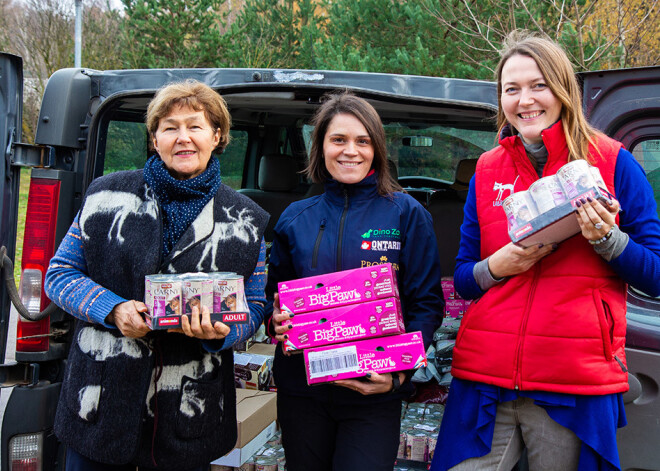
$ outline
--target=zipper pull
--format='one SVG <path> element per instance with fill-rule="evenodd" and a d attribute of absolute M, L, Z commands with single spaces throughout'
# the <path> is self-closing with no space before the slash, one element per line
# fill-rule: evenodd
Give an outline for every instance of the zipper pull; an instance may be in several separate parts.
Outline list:
<path fill-rule="evenodd" d="M 622 360 L 619 359 L 618 356 L 615 355 L 614 358 L 617 362 L 621 368 L 623 372 L 628 372 L 628 370 L 622 361 Z"/>

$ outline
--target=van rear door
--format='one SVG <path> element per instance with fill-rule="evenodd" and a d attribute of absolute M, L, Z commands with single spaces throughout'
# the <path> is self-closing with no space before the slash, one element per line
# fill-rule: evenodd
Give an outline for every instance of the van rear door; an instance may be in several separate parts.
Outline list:
<path fill-rule="evenodd" d="M 608 135 L 622 142 L 643 167 L 654 190 L 656 203 L 660 209 L 660 67 L 582 73 L 580 76 L 583 81 L 584 99 L 584 109 L 591 124 Z M 660 300 L 630 288 L 628 300 L 626 356 L 629 370 L 630 391 L 624 395 L 628 425 L 618 431 L 618 443 L 622 469 L 657 469 L 660 458 L 660 452 L 657 445 L 660 438 L 660 397 L 657 393 L 660 389 Z"/>
<path fill-rule="evenodd" d="M 0 153 L 2 160 L 0 168 L 0 245 L 3 251 L 1 256 L 2 276 L 4 281 L 5 273 L 5 260 L 14 260 L 16 244 L 16 229 L 18 209 L 19 177 L 19 167 L 12 165 L 13 161 L 12 147 L 15 142 L 19 142 L 21 138 L 22 108 L 23 98 L 23 80 L 22 61 L 20 57 L 0 52 Z M 0 285 L 0 363 L 4 362 L 10 309 L 10 301 L 3 281 Z"/>

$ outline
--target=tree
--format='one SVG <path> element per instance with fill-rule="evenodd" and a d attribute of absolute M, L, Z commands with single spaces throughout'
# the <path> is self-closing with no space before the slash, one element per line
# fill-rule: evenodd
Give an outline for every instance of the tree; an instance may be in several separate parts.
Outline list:
<path fill-rule="evenodd" d="M 122 68 L 121 53 L 125 46 L 117 39 L 121 37 L 121 23 L 122 19 L 119 11 L 109 6 L 109 0 L 88 0 L 83 6 L 82 43 L 82 54 L 81 63 L 83 67 L 101 70 L 109 70 Z"/>
<path fill-rule="evenodd" d="M 122 0 L 124 7 L 124 20 L 122 24 L 122 39 L 124 50 L 123 58 L 125 66 L 132 68 L 178 67 L 216 67 L 224 65 L 225 44 L 223 39 L 225 0 Z"/>
<path fill-rule="evenodd" d="M 33 142 L 41 99 L 48 79 L 57 69 L 74 66 L 74 24 L 75 20 L 74 1 L 42 0 L 26 0 L 21 4 L 7 0 L 0 0 L 0 45 L 2 49 L 23 57 L 24 77 L 23 140 L 27 142 Z M 83 7 L 83 67 L 116 68 L 120 65 L 118 61 L 120 44 L 116 42 L 118 23 L 118 12 L 112 10 L 100 0 L 87 0 Z"/>
<path fill-rule="evenodd" d="M 469 63 L 450 60 L 457 53 L 454 43 L 448 40 L 447 28 L 440 27 L 434 16 L 425 9 L 421 0 L 323 0 L 327 13 L 324 30 L 316 46 L 316 56 L 324 68 L 424 75 L 480 78 L 480 68 Z"/>
<path fill-rule="evenodd" d="M 592 70 L 628 66 L 630 57 L 635 56 L 637 50 L 641 50 L 639 38 L 647 37 L 649 31 L 655 31 L 656 39 L 658 34 L 658 1 L 584 0 L 422 0 L 426 9 L 435 16 L 439 25 L 449 30 L 452 40 L 456 41 L 463 60 L 475 64 L 481 64 L 492 71 L 498 60 L 497 53 L 505 36 L 513 29 L 526 29 L 537 32 L 556 41 L 563 46 L 577 70 Z M 657 40 L 652 47 L 657 51 L 659 47 Z"/>
<path fill-rule="evenodd" d="M 231 46 L 227 51 L 229 66 L 236 67 L 305 68 L 310 69 L 318 68 L 314 47 L 323 19 L 319 9 L 319 1 L 311 0 L 247 0 L 227 32 L 228 42 Z"/>

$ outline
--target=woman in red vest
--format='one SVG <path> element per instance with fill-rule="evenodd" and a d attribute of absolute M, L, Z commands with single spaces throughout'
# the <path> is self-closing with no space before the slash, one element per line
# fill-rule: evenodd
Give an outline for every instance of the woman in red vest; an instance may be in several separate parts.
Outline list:
<path fill-rule="evenodd" d="M 463 319 L 454 351 L 450 393 L 431 470 L 512 469 L 526 446 L 531 470 L 561 470 L 620 469 L 615 430 L 626 423 L 621 394 L 628 389 L 625 348 L 627 284 L 656 297 L 660 294 L 660 228 L 653 191 L 640 165 L 622 145 L 589 126 L 582 112 L 580 90 L 566 53 L 551 40 L 516 32 L 509 36 L 497 70 L 499 146 L 481 156 L 468 193 L 454 280 L 457 291 L 465 299 L 475 299 Z M 509 195 L 498 188 L 512 188 L 511 193 L 527 190 L 539 178 L 555 174 L 560 167 L 574 160 L 584 160 L 598 168 L 612 197 L 604 203 L 583 195 L 577 202 L 576 217 L 582 232 L 559 243 L 521 247 L 510 242 L 502 200 Z"/>

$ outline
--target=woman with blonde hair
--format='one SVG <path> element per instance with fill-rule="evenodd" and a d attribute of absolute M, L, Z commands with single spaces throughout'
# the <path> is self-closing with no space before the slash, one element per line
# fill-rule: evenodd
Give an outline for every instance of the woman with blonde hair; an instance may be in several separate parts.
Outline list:
<path fill-rule="evenodd" d="M 628 388 L 625 348 L 626 320 L 626 293 L 628 284 L 653 296 L 660 295 L 660 226 L 652 189 L 642 169 L 631 154 L 618 143 L 588 125 L 582 111 L 580 90 L 566 53 L 551 40 L 516 31 L 508 37 L 497 70 L 499 146 L 481 156 L 469 188 L 454 279 L 457 291 L 465 299 L 475 299 L 462 320 L 454 351 L 452 370 L 453 380 L 431 470 L 512 469 L 526 446 L 530 470 L 620 469 L 615 431 L 626 423 L 622 395 Z M 494 190 L 494 182 L 513 184 L 514 192 L 526 190 L 539 178 L 555 174 L 564 164 L 581 158 L 598 168 L 612 197 L 604 204 L 585 194 L 577 202 L 576 218 L 582 232 L 562 242 L 523 248 L 510 242 L 505 214 Z"/>

